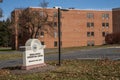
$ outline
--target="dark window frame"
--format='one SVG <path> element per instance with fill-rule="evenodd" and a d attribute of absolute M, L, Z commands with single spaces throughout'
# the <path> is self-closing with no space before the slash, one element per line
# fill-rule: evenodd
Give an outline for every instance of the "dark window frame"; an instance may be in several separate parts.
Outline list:
<path fill-rule="evenodd" d="M 102 36 L 105 37 L 106 35 L 106 33 L 104 32 L 102 32 Z"/>
<path fill-rule="evenodd" d="M 58 42 L 56 41 L 54 41 L 54 47 L 57 47 L 58 46 Z"/>
<path fill-rule="evenodd" d="M 87 32 L 87 37 L 90 37 L 91 35 L 91 33 L 89 32 Z"/>
<path fill-rule="evenodd" d="M 105 23 L 102 23 L 102 27 L 105 27 Z"/>
<path fill-rule="evenodd" d="M 108 22 L 106 23 L 102 23 L 102 27 L 109 27 L 109 23 Z"/>
<path fill-rule="evenodd" d="M 44 36 L 44 32 L 42 32 L 44 31 L 40 32 L 40 36 Z"/>
<path fill-rule="evenodd" d="M 91 32 L 91 36 L 94 36 L 94 32 Z"/>
<path fill-rule="evenodd" d="M 44 45 L 46 43 L 43 41 L 41 41 L 41 44 Z"/>
<path fill-rule="evenodd" d="M 90 27 L 90 23 L 88 21 L 87 23 L 87 27 Z"/>
<path fill-rule="evenodd" d="M 87 18 L 90 19 L 94 19 L 94 13 L 87 13 Z"/>
<path fill-rule="evenodd" d="M 88 28 L 93 27 L 94 27 L 94 22 L 87 22 L 87 26 Z"/>
<path fill-rule="evenodd" d="M 87 46 L 94 46 L 95 44 L 95 42 L 93 41 L 87 41 Z"/>
<path fill-rule="evenodd" d="M 53 12 L 53 16 L 55 17 L 58 17 L 58 12 Z"/>
<path fill-rule="evenodd" d="M 106 27 L 109 27 L 109 23 L 106 23 Z"/>
<path fill-rule="evenodd" d="M 87 37 L 94 37 L 94 32 L 87 32 Z"/>
<path fill-rule="evenodd" d="M 58 23 L 57 22 L 53 22 L 53 26 L 56 27 L 58 26 Z"/>
<path fill-rule="evenodd" d="M 107 13 L 103 13 L 102 16 L 103 19 L 109 19 L 109 14 Z"/>
<path fill-rule="evenodd" d="M 92 27 L 94 27 L 94 23 L 92 21 L 91 26 Z"/>

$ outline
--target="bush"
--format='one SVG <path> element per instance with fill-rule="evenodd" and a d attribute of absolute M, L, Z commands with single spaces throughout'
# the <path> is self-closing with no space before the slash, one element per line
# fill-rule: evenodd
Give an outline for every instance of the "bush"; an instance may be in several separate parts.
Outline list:
<path fill-rule="evenodd" d="M 114 33 L 106 35 L 105 40 L 107 45 L 108 44 L 120 44 L 120 33 Z"/>

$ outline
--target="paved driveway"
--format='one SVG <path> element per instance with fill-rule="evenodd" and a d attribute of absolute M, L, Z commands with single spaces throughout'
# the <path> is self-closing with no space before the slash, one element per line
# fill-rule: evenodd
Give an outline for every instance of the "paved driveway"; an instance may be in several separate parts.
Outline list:
<path fill-rule="evenodd" d="M 61 58 L 64 59 L 102 59 L 106 58 L 114 60 L 116 60 L 120 59 L 120 48 L 96 48 L 98 49 L 94 49 L 82 50 L 72 51 L 61 55 Z M 12 60 L 0 61 L 0 68 L 11 66 L 20 65 L 22 64 L 22 59 L 14 59 L 16 60 Z M 52 60 L 58 60 L 58 54 L 53 54 L 45 56 L 45 61 Z"/>

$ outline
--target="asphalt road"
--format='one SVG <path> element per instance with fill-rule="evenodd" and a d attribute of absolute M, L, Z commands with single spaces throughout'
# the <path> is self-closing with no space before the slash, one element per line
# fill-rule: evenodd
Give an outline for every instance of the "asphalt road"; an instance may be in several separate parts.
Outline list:
<path fill-rule="evenodd" d="M 66 53 L 62 54 L 61 57 L 62 61 L 64 59 L 81 59 L 79 60 L 84 59 L 106 59 L 107 58 L 113 60 L 119 60 L 120 58 L 120 48 L 97 48 L 95 49 L 81 50 L 73 51 Z M 14 60 L 8 60 L 0 61 L 0 68 L 7 67 L 22 65 L 22 59 L 16 59 Z M 54 60 L 58 60 L 58 54 L 53 54 L 45 56 L 45 61 Z"/>
<path fill-rule="evenodd" d="M 65 54 L 62 54 L 61 57 L 63 59 L 104 59 L 109 58 L 107 59 L 115 60 L 120 59 L 120 48 L 98 48 L 96 49 L 82 50 L 72 51 Z M 51 54 L 53 55 L 49 55 L 45 57 L 45 60 L 57 60 L 58 58 L 58 54 Z"/>

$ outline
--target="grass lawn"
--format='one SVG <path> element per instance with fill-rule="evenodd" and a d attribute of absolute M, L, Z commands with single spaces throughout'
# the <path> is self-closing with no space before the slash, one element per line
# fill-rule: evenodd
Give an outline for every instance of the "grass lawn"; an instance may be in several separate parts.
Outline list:
<path fill-rule="evenodd" d="M 10 48 L 12 47 L 0 47 L 0 51 L 15 51 Z"/>
<path fill-rule="evenodd" d="M 11 71 L 12 70 L 6 69 L 0 69 L 0 80 L 120 80 L 120 61 L 112 61 L 105 59 L 107 60 L 63 60 L 62 63 L 61 67 L 56 66 L 55 64 L 59 62 L 55 61 L 50 61 L 46 62 L 46 63 L 56 67 L 57 68 L 53 71 L 51 71 L 35 73 L 29 74 L 31 73 L 25 74 L 19 74 L 21 75 L 16 74 L 12 74 Z M 8 54 L 0 54 L 0 60 L 13 59 L 22 58 L 22 54 L 20 53 L 14 53 L 10 54 L 10 53 Z M 74 50 L 85 49 L 89 49 L 92 47 L 79 47 L 77 48 L 65 48 L 64 47 L 63 52 L 73 51 Z M 107 46 L 102 46 L 105 47 Z M 54 53 L 49 53 L 52 54 Z"/>
<path fill-rule="evenodd" d="M 15 59 L 22 58 L 22 54 L 20 53 L 6 53 L 8 54 L 4 53 L 6 54 L 0 54 L 0 60 L 6 60 Z"/>
<path fill-rule="evenodd" d="M 30 73 L 26 74 L 19 74 L 21 75 L 12 74 L 11 75 L 10 70 L 6 70 L 2 69 L 0 71 L 0 80 L 120 80 L 120 61 L 112 61 L 105 59 L 107 60 L 66 60 L 62 61 L 62 63 L 61 67 L 57 67 L 56 65 L 57 68 L 53 71 L 42 72 L 29 74 Z M 54 61 L 50 61 L 46 63 L 54 66 L 56 66 L 54 65 L 58 62 Z"/>

